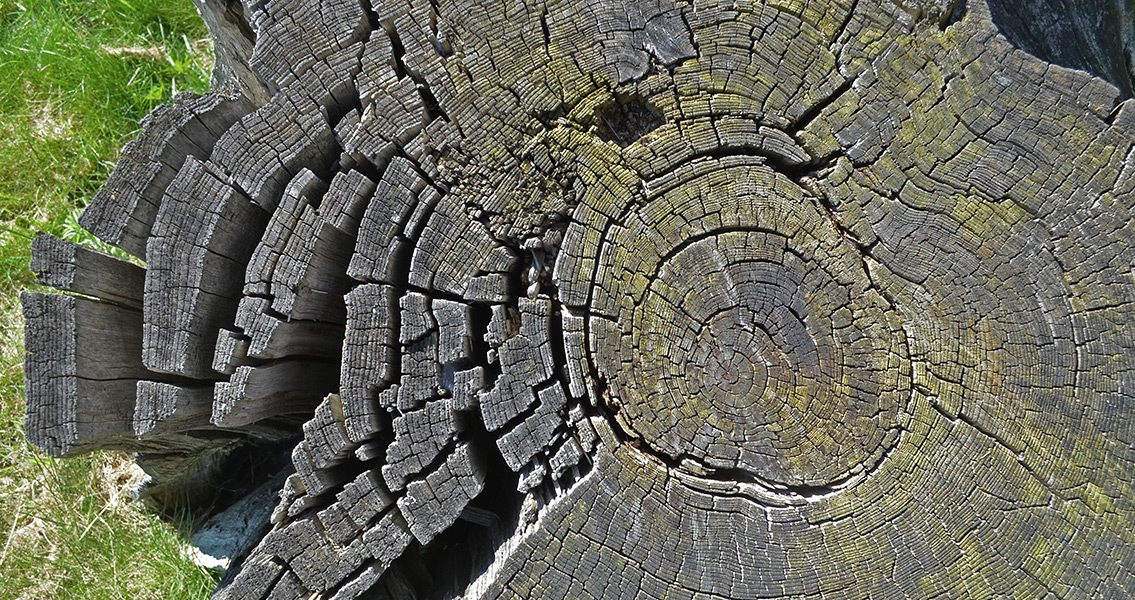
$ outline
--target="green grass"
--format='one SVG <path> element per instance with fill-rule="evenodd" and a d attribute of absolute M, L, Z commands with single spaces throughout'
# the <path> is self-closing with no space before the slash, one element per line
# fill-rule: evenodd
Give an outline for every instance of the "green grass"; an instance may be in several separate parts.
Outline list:
<path fill-rule="evenodd" d="M 34 282 L 27 268 L 31 242 L 37 229 L 93 246 L 96 242 L 78 226 L 76 217 L 111 171 L 119 148 L 139 131 L 138 121 L 158 104 L 181 90 L 205 91 L 211 59 L 207 35 L 190 0 L 0 0 L 0 373 L 0 599 L 204 598 L 215 584 L 214 578 L 182 557 L 185 545 L 174 528 L 129 500 L 127 491 L 139 474 L 130 459 L 121 453 L 103 453 L 60 461 L 48 459 L 23 441 L 23 331 L 17 294 Z"/>

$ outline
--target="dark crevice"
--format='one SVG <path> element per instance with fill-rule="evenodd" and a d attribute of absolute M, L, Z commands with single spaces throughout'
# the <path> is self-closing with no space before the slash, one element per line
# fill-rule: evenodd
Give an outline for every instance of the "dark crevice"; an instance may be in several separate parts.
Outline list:
<path fill-rule="evenodd" d="M 371 2 L 368 0 L 358 0 L 366 16 L 367 23 L 372 33 L 376 31 L 385 29 L 373 7 Z"/>
<path fill-rule="evenodd" d="M 1034 0 L 1027 2 L 1016 0 L 989 0 L 988 5 L 992 19 L 998 30 L 1016 47 L 1044 61 L 1073 69 L 1083 70 L 1107 81 L 1118 88 L 1123 98 L 1133 97 L 1132 73 L 1127 69 L 1128 54 L 1123 41 L 1135 34 L 1135 22 L 1132 18 L 1132 10 L 1113 0 L 1082 0 L 1075 2 L 1064 0 Z"/>
<path fill-rule="evenodd" d="M 248 44 L 248 53 L 251 54 L 251 49 L 256 40 L 256 35 L 250 23 L 248 16 L 240 8 L 241 4 L 234 2 L 226 2 L 222 17 L 226 25 L 234 26 L 239 34 Z M 220 37 L 213 34 L 214 38 Z"/>
<path fill-rule="evenodd" d="M 732 146 L 722 145 L 707 151 L 699 152 L 685 156 L 681 161 L 675 163 L 670 166 L 671 172 L 683 166 L 702 159 L 721 160 L 732 157 L 741 157 L 745 156 L 763 159 L 764 164 L 798 184 L 800 179 L 817 171 L 825 169 L 831 166 L 830 162 L 824 162 L 812 161 L 801 163 L 770 150 L 749 146 Z"/>
<path fill-rule="evenodd" d="M 360 97 L 355 83 L 358 75 L 363 69 L 361 57 L 363 52 L 362 46 L 360 45 L 355 56 L 355 60 L 350 69 L 350 76 L 345 79 L 348 83 L 347 89 L 342 92 L 342 97 L 338 97 L 333 93 L 329 94 L 330 103 L 320 105 L 319 108 L 333 132 L 345 116 L 350 113 L 352 109 L 362 109 Z M 338 152 L 342 152 L 341 146 Z"/>
<path fill-rule="evenodd" d="M 454 293 L 439 289 L 425 288 L 412 284 L 406 283 L 400 291 L 407 292 L 414 292 L 428 297 L 432 300 L 446 300 L 464 304 L 470 304 L 469 299 Z M 429 335 L 430 331 L 422 335 L 424 336 Z M 436 332 L 436 330 L 431 330 L 431 332 Z"/>
<path fill-rule="evenodd" d="M 966 0 L 955 0 L 951 10 L 947 10 L 940 21 L 939 26 L 941 30 L 945 30 L 950 26 L 961 21 L 965 16 L 967 11 Z"/>
<path fill-rule="evenodd" d="M 547 132 L 553 130 L 558 124 L 559 120 L 567 115 L 565 108 L 562 104 L 558 104 L 551 109 L 539 111 L 529 110 L 528 116 L 539 123 Z"/>
<path fill-rule="evenodd" d="M 601 140 L 612 142 L 623 148 L 628 146 L 664 124 L 665 120 L 663 113 L 646 99 L 639 96 L 633 96 L 620 100 L 600 109 L 595 116 L 597 123 L 597 133 Z"/>
<path fill-rule="evenodd" d="M 219 463 L 217 472 L 223 475 L 211 491 L 210 504 L 197 507 L 197 515 L 203 520 L 226 509 L 281 473 L 290 473 L 295 471 L 291 461 L 291 450 L 299 440 L 297 436 L 279 440 L 251 438 L 227 454 Z M 174 505 L 166 505 L 170 509 L 185 508 Z M 147 458 L 140 455 L 139 460 L 144 462 Z"/>
<path fill-rule="evenodd" d="M 349 168 L 356 171 L 370 179 L 376 185 L 380 182 L 384 175 L 388 161 L 383 161 L 381 165 L 377 165 L 370 160 L 364 157 L 348 154 L 344 153 L 350 160 Z M 342 163 L 345 157 L 339 157 Z M 375 200 L 372 194 L 370 201 Z M 363 203 L 364 206 L 370 202 Z"/>
<path fill-rule="evenodd" d="M 997 433 L 985 426 L 972 417 L 963 412 L 959 411 L 957 418 L 992 440 L 1015 456 L 1019 457 L 1024 450 L 1024 448 L 1012 443 L 998 435 Z"/>
<path fill-rule="evenodd" d="M 410 70 L 404 62 L 406 51 L 400 37 L 397 33 L 392 22 L 386 22 L 383 27 L 391 42 L 392 53 L 395 64 L 395 73 L 399 79 L 408 77 L 415 83 L 415 87 L 421 99 L 426 115 L 427 122 L 437 118 L 449 122 L 450 118 L 433 93 L 428 83 L 421 75 Z"/>
<path fill-rule="evenodd" d="M 284 362 L 289 362 L 326 365 L 331 370 L 338 374 L 341 364 L 341 357 L 329 357 L 325 355 L 296 353 L 284 355 L 274 358 L 258 358 L 246 356 L 229 363 L 229 367 L 238 367 L 245 366 L 254 368 L 268 366 Z M 342 334 L 338 338 L 342 341 Z"/>
<path fill-rule="evenodd" d="M 508 330 L 507 337 L 509 340 L 519 334 L 522 322 L 522 318 L 520 312 L 513 306 L 506 306 L 507 332 Z"/>
<path fill-rule="evenodd" d="M 565 391 L 570 390 L 570 376 L 566 371 L 568 362 L 563 331 L 562 306 L 558 300 L 551 300 L 550 312 L 551 325 L 548 329 L 548 342 L 550 346 L 553 363 L 557 366 L 555 373 Z"/>
<path fill-rule="evenodd" d="M 485 338 L 492 318 L 492 310 L 489 305 L 481 304 L 473 304 L 471 314 L 471 328 L 473 333 L 472 354 L 475 358 L 480 357 L 483 370 L 484 390 L 493 389 L 502 372 L 502 367 L 499 360 L 491 361 L 487 358 L 490 350 L 489 345 Z"/>
<path fill-rule="evenodd" d="M 488 329 L 492 316 L 492 311 L 490 305 L 478 302 L 469 304 L 469 329 L 471 333 L 470 354 L 472 362 L 483 367 L 487 382 L 489 377 L 489 366 L 485 360 L 489 350 L 489 345 L 484 336 Z"/>
<path fill-rule="evenodd" d="M 855 79 L 847 79 L 842 82 L 833 92 L 810 107 L 784 130 L 790 136 L 794 138 L 802 131 L 825 109 L 834 104 L 846 93 L 851 89 Z"/>
<path fill-rule="evenodd" d="M 75 380 L 98 381 L 142 380 L 152 381 L 190 388 L 214 383 L 227 381 L 228 377 L 214 372 L 202 377 L 191 377 L 150 370 L 148 370 L 144 377 L 110 377 L 106 378 L 75 376 Z"/>
<path fill-rule="evenodd" d="M 839 41 L 850 24 L 854 16 L 859 4 L 859 0 L 854 0 L 839 28 L 830 40 L 828 45 L 830 46 Z"/>
<path fill-rule="evenodd" d="M 567 354 L 563 323 L 563 305 L 557 300 L 553 300 L 550 309 L 551 325 L 548 330 L 548 341 L 550 345 L 553 363 L 557 366 L 555 373 L 558 380 L 569 400 L 569 408 L 562 412 L 569 413 L 574 405 L 582 409 L 584 422 L 596 412 L 588 405 L 586 398 L 576 398 L 571 393 L 571 377 L 568 371 L 569 358 Z M 588 453 L 580 443 L 582 456 L 578 464 L 564 471 L 557 480 L 554 471 L 549 469 L 547 485 L 557 489 L 548 490 L 548 498 L 554 498 L 562 490 L 568 489 L 591 470 L 593 453 Z M 585 365 L 589 377 L 594 379 L 590 365 Z M 560 444 L 568 443 L 568 439 L 563 439 Z M 567 438 L 575 437 L 573 433 L 569 433 Z M 588 344 L 585 337 L 584 344 Z M 570 420 L 565 418 L 565 422 Z"/>
<path fill-rule="evenodd" d="M 413 540 L 409 545 L 382 575 L 380 580 L 369 590 L 360 596 L 359 600 L 387 600 L 395 598 L 399 600 L 425 600 L 425 595 L 433 586 L 433 579 L 423 559 L 423 550 L 417 541 Z"/>
<path fill-rule="evenodd" d="M 396 75 L 400 80 L 409 74 L 404 62 L 405 50 L 400 38 L 395 30 L 394 23 L 389 21 L 382 24 L 383 29 L 386 33 L 391 42 L 392 56 L 395 64 L 394 69 Z"/>
<path fill-rule="evenodd" d="M 804 497 L 813 497 L 830 493 L 838 488 L 840 482 L 833 482 L 825 485 L 795 484 L 786 484 L 769 481 L 755 476 L 750 472 L 740 469 L 717 469 L 706 467 L 710 474 L 707 478 L 720 480 L 753 483 L 790 495 Z"/>
<path fill-rule="evenodd" d="M 342 321 L 330 321 L 314 319 L 307 319 L 295 318 L 289 315 L 280 312 L 272 307 L 272 303 L 277 299 L 272 294 L 254 293 L 244 295 L 247 297 L 263 299 L 267 301 L 260 312 L 265 316 L 274 319 L 282 324 L 299 323 L 309 323 L 343 327 L 346 324 Z M 246 332 L 241 328 L 233 326 L 241 335 L 248 339 Z M 344 304 L 341 299 L 338 304 Z M 344 265 L 344 277 L 346 267 Z"/>
<path fill-rule="evenodd" d="M 431 43 L 435 51 L 439 57 L 444 58 L 452 56 L 453 52 L 452 48 L 448 42 L 442 38 L 439 26 L 439 21 L 440 9 L 438 5 L 438 0 L 430 0 L 429 22 L 430 38 Z"/>
<path fill-rule="evenodd" d="M 1114 124 L 1117 117 L 1125 105 L 1124 103 L 1120 102 L 1114 107 L 1104 120 L 1105 123 L 1110 126 Z M 1135 72 L 1135 65 L 1131 64 L 1129 58 L 1129 68 L 1133 74 Z"/>
<path fill-rule="evenodd" d="M 540 15 L 540 21 L 543 40 L 545 48 L 549 48 L 551 43 L 550 40 L 550 31 L 547 19 L 548 13 L 547 8 L 542 8 Z"/>
<path fill-rule="evenodd" d="M 422 165 L 419 159 L 405 150 L 405 144 L 401 141 L 397 141 L 395 155 L 409 162 L 414 171 L 425 185 L 443 196 L 450 191 L 445 187 L 444 182 L 436 181 Z M 428 213 L 427 217 L 422 219 L 423 226 L 428 219 Z M 399 226 L 404 225 L 399 222 Z"/>
<path fill-rule="evenodd" d="M 428 85 L 422 82 L 417 82 L 416 88 L 423 102 L 427 120 L 431 120 L 439 118 L 449 123 L 450 118 L 441 106 Z"/>
<path fill-rule="evenodd" d="M 875 471 L 895 450 L 899 445 L 899 438 L 904 429 L 900 427 L 889 430 L 889 435 L 884 438 L 890 442 L 871 455 L 871 459 L 865 470 L 851 473 L 822 485 L 799 483 L 790 484 L 766 479 L 758 476 L 747 470 L 735 468 L 725 469 L 705 466 L 697 458 L 686 455 L 674 457 L 653 448 L 636 433 L 624 430 L 619 419 L 607 419 L 616 435 L 627 448 L 653 460 L 667 470 L 710 481 L 734 482 L 754 485 L 774 493 L 797 498 L 814 498 L 835 492 L 845 487 L 865 474 Z M 688 466 L 691 462 L 696 464 L 700 473 L 692 472 Z M 618 407 L 612 407 L 615 414 L 619 412 Z"/>
<path fill-rule="evenodd" d="M 839 215 L 839 210 L 824 193 L 808 181 L 802 179 L 797 182 L 800 187 L 808 192 L 809 196 L 815 200 L 817 208 L 819 208 L 833 225 L 842 238 L 854 246 L 863 257 L 870 257 L 873 250 L 880 241 L 876 240 L 869 244 L 865 243 L 853 232 L 844 225 Z"/>

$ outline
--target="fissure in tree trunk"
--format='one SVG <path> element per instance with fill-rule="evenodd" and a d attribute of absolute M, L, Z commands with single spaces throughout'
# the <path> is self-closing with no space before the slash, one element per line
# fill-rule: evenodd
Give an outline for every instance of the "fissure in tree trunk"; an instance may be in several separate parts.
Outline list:
<path fill-rule="evenodd" d="M 197 0 L 217 40 L 218 88 L 156 110 L 80 221 L 97 236 L 143 260 L 145 268 L 45 236 L 37 240 L 33 269 L 62 295 L 26 294 L 28 438 L 53 456 L 111 447 L 138 453 L 156 502 L 226 505 L 283 471 L 281 498 L 259 540 L 232 568 L 214 598 L 899 598 L 956 597 L 1125 598 L 1135 594 L 1135 106 L 1131 99 L 1133 22 L 1127 1 L 1087 3 L 905 0 L 592 0 L 536 3 L 348 0 Z"/>

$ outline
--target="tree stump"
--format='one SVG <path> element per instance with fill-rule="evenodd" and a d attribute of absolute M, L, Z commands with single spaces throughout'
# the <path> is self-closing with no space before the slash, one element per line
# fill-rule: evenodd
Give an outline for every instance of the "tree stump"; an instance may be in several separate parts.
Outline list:
<path fill-rule="evenodd" d="M 160 502 L 225 503 L 282 469 L 292 469 L 264 536 L 230 572 L 215 598 L 1125 598 L 1135 594 L 1135 114 L 1131 93 L 1131 5 L 1103 0 L 1070 12 L 1054 1 L 1020 7 L 1001 0 L 592 0 L 536 3 L 367 0 L 197 0 L 216 37 L 223 84 L 206 96 L 184 95 L 152 114 L 81 221 L 95 235 L 143 260 L 145 268 L 50 238 L 39 238 L 33 265 L 43 282 L 70 294 L 26 294 L 28 438 L 54 456 L 112 447 L 136 452 Z"/>

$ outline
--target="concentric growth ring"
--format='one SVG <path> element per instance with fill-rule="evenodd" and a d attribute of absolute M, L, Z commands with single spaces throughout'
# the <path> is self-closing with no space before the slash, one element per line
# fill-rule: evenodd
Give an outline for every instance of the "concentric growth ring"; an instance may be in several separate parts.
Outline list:
<path fill-rule="evenodd" d="M 621 424 L 655 453 L 695 474 L 759 483 L 774 491 L 824 492 L 877 465 L 883 453 L 895 443 L 910 394 L 910 370 L 897 317 L 871 283 L 858 254 L 799 187 L 766 166 L 747 165 L 696 178 L 648 203 L 605 237 L 594 295 L 596 312 L 606 318 L 594 319 L 590 347 L 594 361 L 616 400 Z"/>

